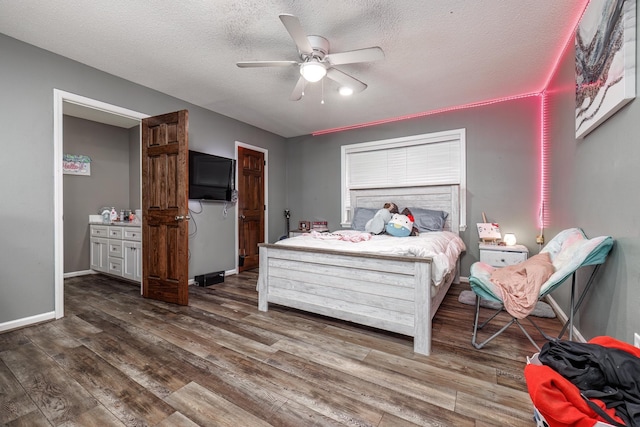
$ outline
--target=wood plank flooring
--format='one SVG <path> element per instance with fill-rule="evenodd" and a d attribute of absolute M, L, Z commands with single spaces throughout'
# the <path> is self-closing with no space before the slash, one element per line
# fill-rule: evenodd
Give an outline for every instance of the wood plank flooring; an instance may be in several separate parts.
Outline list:
<path fill-rule="evenodd" d="M 225 282 L 208 288 L 190 287 L 190 306 L 182 307 L 141 298 L 138 286 L 99 274 L 65 279 L 65 318 L 0 334 L 0 426 L 354 426 L 402 427 L 409 426 L 533 426 L 531 405 L 523 375 L 526 358 L 536 350 L 515 326 L 479 351 L 470 345 L 474 307 L 458 303 L 458 294 L 469 285 L 453 285 L 433 321 L 434 339 L 431 357 L 414 354 L 410 338 L 272 305 L 267 313 L 257 311 L 256 270 L 225 278 Z M 561 327 L 559 319 L 542 319 L 540 324 L 548 333 L 557 335 Z M 540 344 L 545 341 L 533 330 L 532 334 Z M 482 316 L 491 313 L 482 308 Z"/>

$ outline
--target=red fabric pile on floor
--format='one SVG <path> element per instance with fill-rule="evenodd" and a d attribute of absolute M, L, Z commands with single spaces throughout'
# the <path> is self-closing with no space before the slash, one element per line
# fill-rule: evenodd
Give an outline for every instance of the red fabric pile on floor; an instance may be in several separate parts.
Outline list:
<path fill-rule="evenodd" d="M 609 422 L 592 409 L 581 395 L 580 390 L 571 382 L 549 366 L 543 365 L 528 364 L 525 368 L 524 372 L 529 393 L 535 406 L 551 427 L 591 427 L 598 421 Z M 640 349 L 610 337 L 598 337 L 589 341 L 589 343 L 624 351 L 640 358 Z M 605 403 L 600 400 L 592 398 L 591 401 L 599 407 L 614 420 L 624 426 L 624 420 L 617 416 L 614 408 L 606 408 Z"/>

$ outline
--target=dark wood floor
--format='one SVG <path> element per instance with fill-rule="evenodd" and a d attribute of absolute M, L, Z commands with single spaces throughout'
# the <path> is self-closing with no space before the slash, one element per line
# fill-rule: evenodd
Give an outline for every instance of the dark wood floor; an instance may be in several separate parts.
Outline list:
<path fill-rule="evenodd" d="M 469 285 L 454 285 L 434 319 L 433 355 L 426 357 L 412 353 L 412 339 L 275 306 L 265 313 L 257 311 L 256 272 L 244 272 L 209 288 L 190 287 L 190 306 L 182 307 L 142 299 L 137 286 L 101 275 L 78 277 L 65 280 L 65 318 L 0 334 L 0 425 L 15 426 L 301 426 L 533 426 L 532 407 L 523 377 L 525 358 L 536 350 L 515 327 L 479 351 L 470 345 L 474 307 L 457 302 L 458 294 Z M 545 319 L 542 324 L 547 332 L 559 331 L 561 321 Z"/>

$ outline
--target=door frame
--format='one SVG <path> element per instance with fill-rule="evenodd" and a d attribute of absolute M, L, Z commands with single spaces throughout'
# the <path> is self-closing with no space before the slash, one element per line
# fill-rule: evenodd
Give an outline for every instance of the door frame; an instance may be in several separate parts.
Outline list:
<path fill-rule="evenodd" d="M 63 182 L 63 172 L 62 167 L 64 134 L 63 128 L 64 102 L 74 103 L 80 106 L 101 111 L 139 121 L 150 116 L 147 114 L 138 112 L 79 95 L 54 88 L 53 99 L 53 127 L 54 133 L 53 137 L 54 151 L 53 155 L 54 169 L 54 301 L 55 319 L 64 317 L 64 226 L 63 217 L 64 213 Z"/>
<path fill-rule="evenodd" d="M 264 174 L 264 203 L 266 206 L 264 213 L 264 242 L 268 242 L 269 207 L 268 196 L 268 169 L 269 165 L 268 156 L 268 149 L 244 143 L 239 141 L 235 141 L 235 159 L 238 160 L 238 147 L 241 147 L 255 151 L 260 152 L 264 154 L 265 165 L 263 170 Z M 237 209 L 237 204 L 236 204 L 235 227 L 235 273 L 238 274 L 239 270 L 238 262 L 239 258 L 239 221 Z M 239 167 L 236 163 L 235 180 L 235 185 L 237 189 Z"/>

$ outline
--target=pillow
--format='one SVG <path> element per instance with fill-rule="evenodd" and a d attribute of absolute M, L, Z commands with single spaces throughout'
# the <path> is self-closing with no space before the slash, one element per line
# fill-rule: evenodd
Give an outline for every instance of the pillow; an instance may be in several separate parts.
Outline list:
<path fill-rule="evenodd" d="M 379 209 L 371 208 L 362 208 L 356 207 L 353 218 L 351 222 L 351 229 L 364 232 L 367 222 L 373 218 Z"/>
<path fill-rule="evenodd" d="M 436 231 L 442 231 L 449 213 L 443 211 L 437 210 L 423 209 L 425 208 L 410 207 L 409 209 L 413 215 L 414 219 L 414 226 L 418 228 L 419 232 Z"/>
<path fill-rule="evenodd" d="M 372 219 L 367 222 L 365 226 L 365 231 L 372 234 L 380 234 L 384 232 L 386 224 L 392 219 L 392 213 L 388 209 L 384 208 L 378 210 Z"/>

